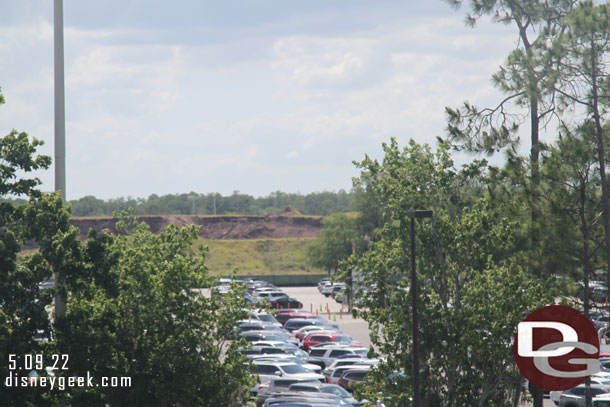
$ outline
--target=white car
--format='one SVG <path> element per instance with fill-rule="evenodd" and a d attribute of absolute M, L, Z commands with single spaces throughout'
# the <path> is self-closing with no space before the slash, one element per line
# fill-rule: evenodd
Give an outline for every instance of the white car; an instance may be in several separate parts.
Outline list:
<path fill-rule="evenodd" d="M 598 384 L 610 389 L 610 374 L 601 372 L 591 376 L 591 384 Z M 564 391 L 550 391 L 550 398 L 554 403 L 555 405 L 559 405 L 561 395 Z"/>
<path fill-rule="evenodd" d="M 333 284 L 330 282 L 328 282 L 324 284 L 321 289 L 320 292 L 327 297 L 328 297 L 331 295 L 333 288 Z"/>
<path fill-rule="evenodd" d="M 313 381 L 317 381 L 324 382 L 325 380 L 324 376 L 318 373 L 314 373 L 297 364 L 290 362 L 268 361 L 261 360 L 263 361 L 254 360 L 255 370 L 253 373 L 259 376 L 261 383 L 265 383 L 271 379 L 279 377 L 286 378 L 290 378 L 307 379 Z"/>
<path fill-rule="evenodd" d="M 368 349 L 359 347 L 343 346 L 333 344 L 326 346 L 315 346 L 310 348 L 309 353 L 309 358 L 305 359 L 310 363 L 314 363 L 319 364 L 325 368 L 331 365 L 339 356 L 346 355 L 360 355 L 366 357 L 368 353 Z"/>
<path fill-rule="evenodd" d="M 249 355 L 253 360 L 258 361 L 268 361 L 289 362 L 297 364 L 308 370 L 309 370 L 315 373 L 321 373 L 321 367 L 318 365 L 308 363 L 304 361 L 300 358 L 296 356 L 288 354 L 271 354 L 273 355 L 265 354 L 261 354 L 259 355 Z"/>
<path fill-rule="evenodd" d="M 321 372 L 328 378 L 336 368 L 348 365 L 376 365 L 379 363 L 379 359 L 357 358 L 340 358 L 342 359 L 337 359 L 328 367 Z"/>

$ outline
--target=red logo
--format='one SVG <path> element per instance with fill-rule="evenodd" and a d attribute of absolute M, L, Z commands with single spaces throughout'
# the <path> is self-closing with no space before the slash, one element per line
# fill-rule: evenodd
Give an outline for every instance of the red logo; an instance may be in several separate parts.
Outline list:
<path fill-rule="evenodd" d="M 584 315 L 578 311 L 566 306 L 553 305 L 541 308 L 531 313 L 524 321 L 519 324 L 513 347 L 516 363 L 522 374 L 533 384 L 542 389 L 549 390 L 565 390 L 576 386 L 583 382 L 592 374 L 600 371 L 599 354 L 599 341 L 597 333 L 591 322 Z"/>

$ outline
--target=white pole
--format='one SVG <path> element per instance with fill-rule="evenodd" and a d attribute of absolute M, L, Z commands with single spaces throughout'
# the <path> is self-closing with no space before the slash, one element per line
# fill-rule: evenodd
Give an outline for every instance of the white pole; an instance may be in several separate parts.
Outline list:
<path fill-rule="evenodd" d="M 64 55 L 63 32 L 63 0 L 54 0 L 54 77 L 55 139 L 55 190 L 60 192 L 63 201 L 66 202 L 65 154 L 65 105 L 64 82 Z M 66 303 L 64 298 L 60 295 L 55 295 L 55 314 L 56 318 L 61 318 L 65 316 L 66 310 Z M 55 283 L 59 286 L 61 282 L 59 270 L 55 270 Z"/>

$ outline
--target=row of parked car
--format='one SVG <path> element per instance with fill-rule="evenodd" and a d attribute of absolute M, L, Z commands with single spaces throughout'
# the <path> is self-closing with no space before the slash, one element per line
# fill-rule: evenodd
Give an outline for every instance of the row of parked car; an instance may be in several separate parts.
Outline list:
<path fill-rule="evenodd" d="M 318 283 L 318 291 L 327 297 L 332 297 L 337 303 L 342 303 L 346 301 L 346 295 L 347 285 L 345 282 L 337 281 L 333 282 L 330 278 L 322 278 Z M 362 286 L 360 281 L 355 281 L 353 288 L 354 295 L 357 300 L 358 294 L 363 295 L 377 290 L 376 285 L 368 286 Z"/>
<path fill-rule="evenodd" d="M 303 407 L 360 406 L 366 404 L 367 400 L 359 401 L 354 398 L 352 393 L 354 383 L 363 382 L 367 372 L 380 361 L 368 358 L 368 350 L 339 329 L 338 325 L 299 307 L 284 307 L 273 305 L 274 298 L 281 298 L 281 289 L 270 284 L 260 281 L 248 281 L 247 295 L 252 297 L 254 306 L 261 303 L 259 298 L 266 298 L 270 306 L 267 310 L 253 308 L 249 313 L 249 319 L 240 321 L 236 329 L 236 337 L 244 339 L 249 345 L 241 349 L 252 361 L 259 382 L 250 390 L 258 406 L 271 407 Z M 384 406 L 379 401 L 378 406 Z"/>

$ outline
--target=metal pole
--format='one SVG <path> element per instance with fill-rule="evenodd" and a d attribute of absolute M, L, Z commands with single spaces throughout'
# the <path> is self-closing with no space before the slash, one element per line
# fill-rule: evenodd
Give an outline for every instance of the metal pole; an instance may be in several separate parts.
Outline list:
<path fill-rule="evenodd" d="M 418 323 L 417 300 L 417 287 L 416 272 L 415 249 L 415 218 L 411 216 L 411 228 L 410 232 L 411 242 L 411 283 L 412 313 L 413 358 L 413 407 L 419 407 L 419 366 L 418 343 Z"/>
<path fill-rule="evenodd" d="M 55 145 L 55 190 L 60 192 L 62 200 L 66 203 L 65 151 L 65 103 L 64 80 L 64 51 L 63 28 L 63 0 L 54 0 L 54 99 Z M 66 304 L 65 300 L 60 293 L 55 295 L 55 314 L 56 318 L 61 318 L 65 316 L 66 310 Z M 55 270 L 55 285 L 61 286 L 60 270 Z"/>

